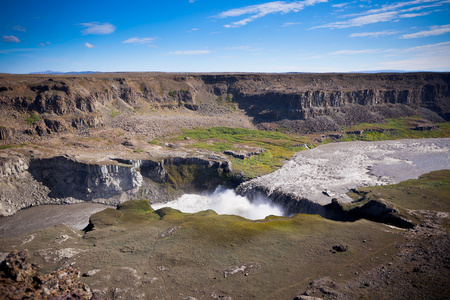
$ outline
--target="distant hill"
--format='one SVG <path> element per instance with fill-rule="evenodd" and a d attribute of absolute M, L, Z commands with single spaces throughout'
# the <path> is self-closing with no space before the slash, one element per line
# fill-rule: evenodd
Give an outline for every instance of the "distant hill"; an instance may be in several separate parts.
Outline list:
<path fill-rule="evenodd" d="M 52 75 L 71 75 L 82 74 L 86 74 L 101 73 L 97 71 L 89 71 L 71 72 L 62 72 L 47 70 L 48 71 L 34 72 L 28 74 L 35 74 Z"/>

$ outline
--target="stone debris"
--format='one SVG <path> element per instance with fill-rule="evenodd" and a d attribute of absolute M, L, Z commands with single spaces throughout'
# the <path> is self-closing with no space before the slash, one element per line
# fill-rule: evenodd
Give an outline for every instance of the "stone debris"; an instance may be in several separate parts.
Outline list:
<path fill-rule="evenodd" d="M 30 263 L 30 257 L 27 250 L 13 250 L 0 265 L 0 299 L 94 299 L 93 295 L 89 287 L 80 281 L 80 273 L 78 269 L 72 267 L 60 269 L 49 274 L 41 274 L 39 266 Z"/>
<path fill-rule="evenodd" d="M 336 245 L 335 244 L 332 248 L 332 252 L 334 253 L 339 252 L 346 252 L 348 250 L 348 246 L 340 244 Z"/>
<path fill-rule="evenodd" d="M 158 235 L 158 239 L 166 237 L 173 234 L 176 231 L 182 228 L 180 227 L 182 226 L 175 226 L 177 227 L 173 227 L 163 232 Z"/>
<path fill-rule="evenodd" d="M 248 270 L 255 269 L 259 268 L 259 266 L 255 264 L 245 264 L 247 265 L 236 266 L 228 268 L 224 270 L 222 270 L 223 275 L 225 278 L 229 276 L 229 275 L 233 275 L 241 272 L 242 273 L 246 276 L 248 276 L 249 275 Z"/>
<path fill-rule="evenodd" d="M 243 159 L 258 155 L 265 152 L 266 150 L 262 148 L 253 148 L 249 147 L 249 150 L 227 150 L 223 151 L 224 154 L 233 156 L 234 158 Z"/>

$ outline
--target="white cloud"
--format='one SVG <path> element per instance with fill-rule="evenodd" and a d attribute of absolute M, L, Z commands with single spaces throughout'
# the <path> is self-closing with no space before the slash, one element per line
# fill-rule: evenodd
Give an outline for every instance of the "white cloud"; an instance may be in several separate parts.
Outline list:
<path fill-rule="evenodd" d="M 22 52 L 37 51 L 41 51 L 44 49 L 36 48 L 16 48 L 14 49 L 10 49 L 0 50 L 0 54 L 8 54 L 18 52 Z"/>
<path fill-rule="evenodd" d="M 431 44 L 419 46 L 414 47 L 406 49 L 405 51 L 409 52 L 414 51 L 426 51 L 431 52 L 429 51 L 438 52 L 450 52 L 450 42 L 441 42 L 443 43 Z"/>
<path fill-rule="evenodd" d="M 385 31 L 373 32 L 368 32 L 354 33 L 350 34 L 350 37 L 376 37 L 390 35 L 394 35 L 399 33 L 399 31 L 389 30 L 383 30 Z"/>
<path fill-rule="evenodd" d="M 133 37 L 123 41 L 123 43 L 140 44 L 148 44 L 154 41 L 157 38 L 151 38 L 147 37 L 145 38 Z"/>
<path fill-rule="evenodd" d="M 283 27 L 287 27 L 295 25 L 302 24 L 298 22 L 287 22 L 282 25 L 280 26 Z"/>
<path fill-rule="evenodd" d="M 401 18 L 412 18 L 430 14 L 435 11 L 420 12 L 416 13 L 406 13 L 413 11 L 419 11 L 427 8 L 441 6 L 446 3 L 450 2 L 447 0 L 442 1 L 434 0 L 414 0 L 412 1 L 401 2 L 385 5 L 380 8 L 368 10 L 360 13 L 342 16 L 343 18 L 351 18 L 345 21 L 335 22 L 313 27 L 314 28 L 328 28 L 337 29 L 361 26 L 382 22 L 393 22 L 397 21 Z M 419 5 L 425 3 L 433 3 L 429 5 Z M 414 6 L 407 8 L 403 7 Z"/>
<path fill-rule="evenodd" d="M 428 15 L 433 12 L 423 12 L 421 13 L 415 13 L 403 14 L 399 15 L 399 18 L 411 18 L 423 16 Z"/>
<path fill-rule="evenodd" d="M 320 3 L 326 2 L 329 0 L 306 0 L 304 1 L 297 1 L 291 2 L 279 1 L 269 2 L 261 4 L 249 6 L 233 9 L 220 13 L 213 17 L 217 18 L 221 18 L 238 17 L 246 15 L 251 15 L 249 17 L 223 26 L 229 28 L 234 28 L 243 26 L 258 19 L 270 14 L 280 13 L 285 14 L 302 10 L 307 6 L 311 6 Z"/>
<path fill-rule="evenodd" d="M 393 69 L 409 71 L 448 71 L 450 68 L 450 59 L 447 53 L 447 56 L 422 56 L 414 57 L 407 59 L 395 61 L 383 62 L 379 63 L 382 69 Z"/>
<path fill-rule="evenodd" d="M 398 49 L 394 52 L 403 59 L 399 60 L 378 63 L 384 69 L 396 69 L 410 71 L 416 71 L 420 70 L 425 71 L 448 71 L 450 68 L 450 41 L 434 44 L 430 44 L 404 49 Z"/>
<path fill-rule="evenodd" d="M 341 8 L 348 5 L 349 3 L 350 5 L 350 2 L 346 2 L 344 3 L 336 4 L 332 5 L 332 7 L 339 8 Z"/>
<path fill-rule="evenodd" d="M 253 48 L 249 46 L 236 46 L 234 47 L 227 47 L 224 49 L 229 50 L 233 50 L 250 51 L 258 51 L 262 49 L 254 48 Z"/>
<path fill-rule="evenodd" d="M 346 55 L 365 54 L 384 53 L 394 51 L 391 49 L 387 50 L 375 49 L 365 49 L 361 50 L 342 50 L 329 53 L 331 55 Z"/>
<path fill-rule="evenodd" d="M 450 23 L 449 25 L 435 26 L 431 27 L 430 30 L 417 32 L 418 33 L 406 34 L 401 37 L 404 39 L 419 38 L 423 37 L 434 36 L 444 34 L 448 32 L 450 32 Z"/>
<path fill-rule="evenodd" d="M 86 41 L 85 46 L 88 48 L 95 48 L 95 46 L 87 42 Z"/>
<path fill-rule="evenodd" d="M 85 35 L 93 34 L 98 35 L 105 35 L 110 34 L 114 32 L 116 28 L 115 26 L 107 22 L 103 23 L 97 22 L 92 22 L 88 23 L 84 23 L 78 24 L 86 28 L 82 30 L 82 34 Z"/>
<path fill-rule="evenodd" d="M 10 35 L 12 36 L 2 36 L 3 43 L 4 42 L 10 42 L 19 43 L 20 41 L 17 37 Z"/>
<path fill-rule="evenodd" d="M 209 54 L 213 53 L 213 51 L 207 50 L 191 50 L 187 51 L 175 51 L 167 53 L 170 55 L 202 55 Z"/>
<path fill-rule="evenodd" d="M 14 30 L 19 31 L 26 32 L 26 28 L 25 28 L 21 26 L 18 25 L 11 28 Z"/>

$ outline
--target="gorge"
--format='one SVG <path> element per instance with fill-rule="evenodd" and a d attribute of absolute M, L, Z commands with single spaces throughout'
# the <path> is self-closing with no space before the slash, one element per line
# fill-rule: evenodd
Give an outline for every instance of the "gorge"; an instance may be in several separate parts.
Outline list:
<path fill-rule="evenodd" d="M 79 75 L 0 75 L 0 215 L 6 218 L 22 209 L 47 204 L 105 204 L 112 207 L 93 215 L 84 232 L 60 225 L 29 234 L 27 239 L 5 234 L 2 254 L 19 245 L 27 245 L 32 257 L 49 269 L 75 264 L 84 270 L 86 282 L 102 297 L 140 299 L 138 291 L 154 298 L 221 296 L 258 298 L 259 288 L 267 295 L 284 285 L 291 292 L 279 291 L 282 295 L 293 298 L 296 292 L 283 273 L 306 278 L 322 276 L 321 268 L 338 278 L 334 268 L 342 267 L 333 247 L 342 243 L 349 245 L 348 257 L 338 256 L 346 263 L 363 262 L 367 272 L 393 258 L 409 233 L 430 223 L 427 233 L 438 236 L 441 250 L 446 249 L 448 212 L 445 186 L 446 173 L 422 174 L 450 168 L 450 73 L 358 74 L 237 74 L 99 73 Z M 208 210 L 187 214 L 165 207 L 166 202 L 186 200 L 189 194 L 213 195 L 220 198 L 219 185 L 233 198 L 246 197 L 254 204 L 263 198 L 280 207 L 262 216 L 243 215 L 255 221 Z M 402 197 L 378 189 L 385 185 L 397 189 L 395 183 L 416 202 L 401 202 Z M 236 275 L 240 272 L 255 286 L 243 292 Z M 332 267 L 310 265 L 325 256 Z M 356 267 L 345 279 L 355 281 Z M 362 253 L 374 250 L 369 263 Z M 307 264 L 314 272 L 309 275 L 301 271 Z M 62 248 L 70 249 L 70 255 L 59 255 Z M 294 257 L 300 264 L 291 267 L 289 261 Z M 419 180 L 431 180 L 434 185 L 426 186 Z M 216 199 L 201 200 L 219 205 Z M 422 195 L 419 186 L 431 196 Z M 147 261 L 150 269 L 144 267 L 141 261 Z M 274 275 L 274 282 L 263 284 Z M 411 286 L 403 282 L 404 291 Z M 172 290 L 165 290 L 166 283 Z"/>

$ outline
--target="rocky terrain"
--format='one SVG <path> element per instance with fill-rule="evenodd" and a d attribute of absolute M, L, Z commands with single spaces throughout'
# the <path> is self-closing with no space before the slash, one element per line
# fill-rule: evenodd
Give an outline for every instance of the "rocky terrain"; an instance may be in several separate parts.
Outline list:
<path fill-rule="evenodd" d="M 67 76 L 17 75 L 0 75 L 1 140 L 10 139 L 24 142 L 32 135 L 44 136 L 48 134 L 85 128 L 112 127 L 150 137 L 169 133 L 175 129 L 199 126 L 254 126 L 271 129 L 283 128 L 302 133 L 332 130 L 351 124 L 366 122 L 378 122 L 388 117 L 419 115 L 435 121 L 449 118 L 450 107 L 449 102 L 450 93 L 449 89 L 450 73 L 374 74 L 207 74 L 102 73 L 90 75 Z M 171 130 L 163 129 L 171 122 Z M 161 112 L 165 112 L 168 117 L 161 118 Z"/>
<path fill-rule="evenodd" d="M 377 187 L 413 178 L 430 171 L 450 168 L 448 124 L 450 109 L 450 73 L 360 74 L 219 74 L 101 73 L 85 75 L 0 75 L 0 216 L 9 216 L 24 208 L 46 204 L 102 203 L 114 206 L 91 216 L 89 227 L 75 229 L 62 225 L 30 233 L 30 227 L 23 226 L 23 235 L 5 233 L 0 250 L 3 257 L 15 249 L 28 249 L 32 262 L 42 264 L 45 272 L 58 271 L 46 277 L 30 266 L 25 252 L 14 252 L 6 261 L 20 259 L 32 274 L 26 281 L 30 288 L 23 292 L 7 268 L 1 276 L 5 295 L 41 295 L 61 297 L 131 299 L 261 299 L 320 297 L 332 299 L 375 298 L 407 298 L 408 290 L 416 298 L 444 299 L 450 294 L 442 279 L 448 277 L 448 173 L 434 173 L 415 182 L 408 181 L 385 191 Z M 262 195 L 284 206 L 287 217 L 268 217 L 264 220 L 251 221 L 235 216 L 219 216 L 212 211 L 188 214 L 165 208 L 155 211 L 148 204 L 173 200 L 183 194 L 212 190 L 219 185 L 230 186 L 250 198 Z M 44 277 L 54 286 L 57 278 L 77 283 L 79 273 L 89 293 L 81 297 L 81 289 L 49 292 Z M 355 139 L 371 140 L 402 137 L 436 137 L 440 139 L 345 143 L 316 146 L 330 142 Z M 218 126 L 225 128 L 205 133 L 201 129 Z M 399 285 L 387 293 L 379 290 Z M 80 267 L 81 273 L 68 268 Z"/>

